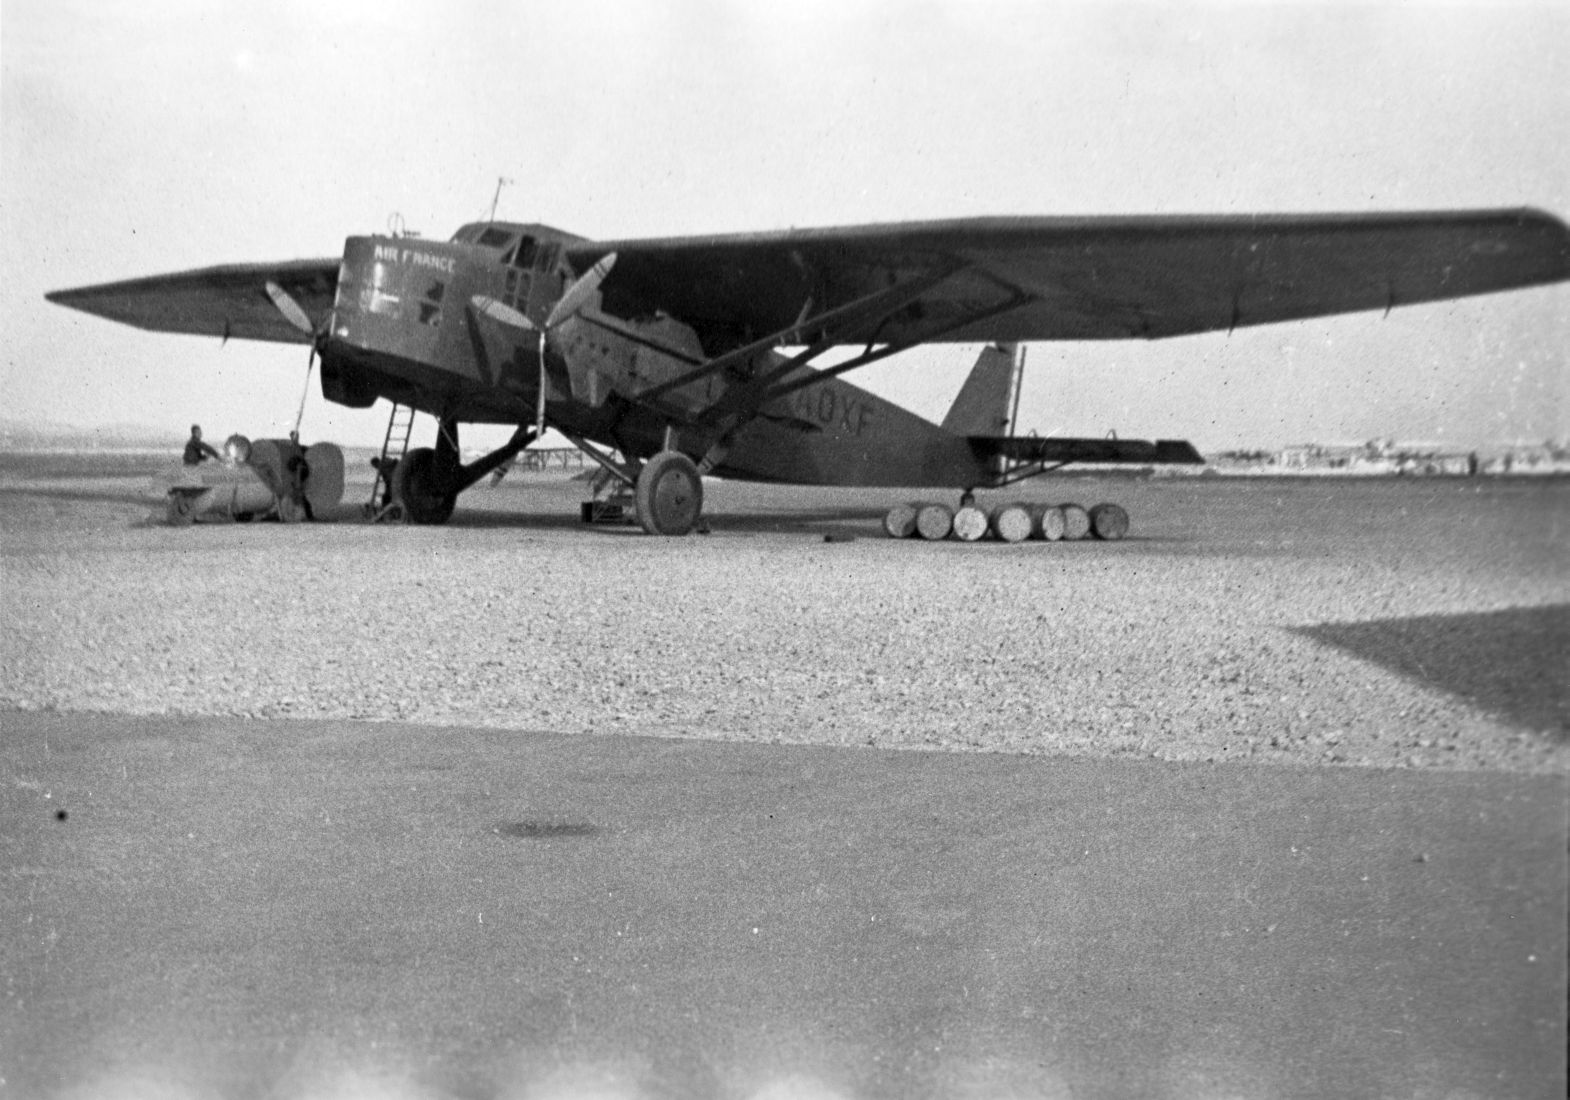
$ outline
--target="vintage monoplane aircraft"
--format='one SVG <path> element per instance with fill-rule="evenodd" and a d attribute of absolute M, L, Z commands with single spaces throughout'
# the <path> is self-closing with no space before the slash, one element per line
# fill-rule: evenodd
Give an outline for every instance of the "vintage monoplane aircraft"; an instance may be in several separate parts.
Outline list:
<path fill-rule="evenodd" d="M 649 533 L 684 535 L 700 521 L 703 475 L 820 485 L 988 488 L 1075 462 L 1151 463 L 1199 461 L 1187 442 L 1035 437 L 1012 434 L 1008 374 L 981 362 L 943 425 L 932 424 L 843 381 L 840 375 L 919 344 L 1160 338 L 1472 295 L 1570 279 L 1570 229 L 1551 214 L 1523 209 L 1392 214 L 993 218 L 661 239 L 592 241 L 541 225 L 488 222 L 465 225 L 447 243 L 401 235 L 348 237 L 340 258 L 223 266 L 50 293 L 49 300 L 146 329 L 310 345 L 326 400 L 361 409 L 381 398 L 437 417 L 435 445 L 398 456 L 388 489 L 409 520 L 441 524 L 452 514 L 458 494 L 510 459 L 548 426 L 557 428 L 632 492 L 639 521 Z M 461 461 L 457 431 L 463 422 L 517 425 L 509 444 L 469 464 Z M 827 368 L 812 363 L 840 346 L 861 349 Z"/>

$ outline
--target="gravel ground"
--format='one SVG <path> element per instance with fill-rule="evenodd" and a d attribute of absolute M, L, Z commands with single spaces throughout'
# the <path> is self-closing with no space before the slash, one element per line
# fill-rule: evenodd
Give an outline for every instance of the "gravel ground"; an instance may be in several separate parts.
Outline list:
<path fill-rule="evenodd" d="M 554 731 L 1194 760 L 1570 771 L 1570 558 L 1564 551 L 1570 483 L 1562 480 L 1269 480 L 1076 478 L 1027 485 L 1017 495 L 1034 500 L 1124 503 L 1134 517 L 1130 540 L 1113 544 L 927 544 L 882 538 L 878 518 L 900 491 L 798 490 L 708 483 L 709 535 L 665 541 L 625 528 L 582 528 L 575 519 L 582 488 L 561 474 L 516 474 L 499 489 L 471 491 L 447 528 L 371 527 L 345 508 L 337 522 L 301 526 L 205 524 L 178 530 L 147 522 L 162 507 L 142 476 L 8 464 L 0 467 L 0 708 L 396 720 Z"/>

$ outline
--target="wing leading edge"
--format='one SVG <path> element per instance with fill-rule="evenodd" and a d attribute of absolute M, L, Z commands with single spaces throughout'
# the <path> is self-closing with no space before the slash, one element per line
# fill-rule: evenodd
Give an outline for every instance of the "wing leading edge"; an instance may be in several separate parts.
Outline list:
<path fill-rule="evenodd" d="M 835 330 L 833 341 L 844 344 L 911 339 L 945 342 L 1081 340 L 1157 338 L 1442 300 L 1570 279 L 1570 226 L 1539 210 L 1516 209 L 1384 214 L 1047 218 L 992 218 L 700 237 L 573 244 L 567 254 L 579 271 L 613 251 L 618 265 L 603 287 L 608 308 L 627 316 L 662 311 L 694 325 L 711 353 L 771 332 L 812 332 L 811 317 L 892 286 L 944 271 L 952 273 L 900 313 Z M 1018 303 L 986 319 L 966 322 L 1013 297 Z"/>

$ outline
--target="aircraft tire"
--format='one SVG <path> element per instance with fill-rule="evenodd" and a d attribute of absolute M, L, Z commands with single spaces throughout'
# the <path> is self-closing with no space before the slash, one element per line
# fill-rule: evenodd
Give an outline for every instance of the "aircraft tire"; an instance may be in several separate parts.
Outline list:
<path fill-rule="evenodd" d="M 678 451 L 662 451 L 648 461 L 639 475 L 635 488 L 635 500 L 637 516 L 644 530 L 651 535 L 684 536 L 694 530 L 701 514 L 703 494 L 701 478 L 693 461 Z"/>
<path fill-rule="evenodd" d="M 457 493 L 442 493 L 436 487 L 435 451 L 430 448 L 418 448 L 409 452 L 398 462 L 393 471 L 391 490 L 392 499 L 402 505 L 407 522 L 425 525 L 439 525 L 448 521 L 455 510 Z"/>

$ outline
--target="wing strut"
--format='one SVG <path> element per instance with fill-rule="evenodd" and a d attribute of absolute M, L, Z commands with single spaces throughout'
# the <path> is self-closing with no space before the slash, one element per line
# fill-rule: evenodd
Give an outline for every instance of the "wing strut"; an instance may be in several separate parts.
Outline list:
<path fill-rule="evenodd" d="M 708 473 L 726 457 L 735 433 L 752 419 L 768 404 L 803 389 L 986 319 L 1011 311 L 1029 300 L 1031 296 L 1020 289 L 993 279 L 1008 294 L 1002 300 L 980 308 L 970 309 L 901 340 L 880 345 L 870 342 L 859 355 L 831 367 L 804 371 L 796 379 L 790 376 L 837 342 L 822 326 L 822 317 L 812 322 L 820 337 L 801 352 L 741 386 L 728 389 L 715 403 L 695 417 L 697 425 L 715 430 L 719 436 L 698 464 L 700 473 Z M 880 303 L 879 329 L 896 313 L 960 269 L 956 268 L 907 283 L 904 293 Z M 887 296 L 899 287 L 875 297 Z"/>
<path fill-rule="evenodd" d="M 967 313 L 954 320 L 946 321 L 912 338 L 875 347 L 871 344 L 858 356 L 829 368 L 817 369 L 809 375 L 769 389 L 753 404 L 754 409 L 798 390 L 930 341 L 958 329 L 1012 310 L 1030 299 L 1030 295 L 1014 288 L 1009 298 L 997 305 Z M 787 366 L 793 368 L 814 356 L 799 356 L 765 376 L 772 382 L 782 379 L 788 373 Z"/>
<path fill-rule="evenodd" d="M 563 432 L 562 434 L 577 448 L 597 464 L 612 478 L 628 489 L 632 489 L 636 483 L 636 463 L 620 464 L 582 437 Z"/>
<path fill-rule="evenodd" d="M 809 346 L 810 354 L 804 353 L 791 360 L 792 367 L 811 358 L 833 345 L 834 340 L 829 334 L 833 325 L 858 323 L 870 317 L 886 317 L 909 305 L 923 294 L 961 270 L 962 266 L 952 266 L 870 294 L 813 318 L 809 327 L 818 332 L 818 339 Z M 777 346 L 779 339 L 802 331 L 805 326 L 794 322 L 789 328 L 770 333 L 763 338 L 714 358 L 684 374 L 640 391 L 633 396 L 636 401 L 652 401 L 672 391 L 754 357 Z"/>

